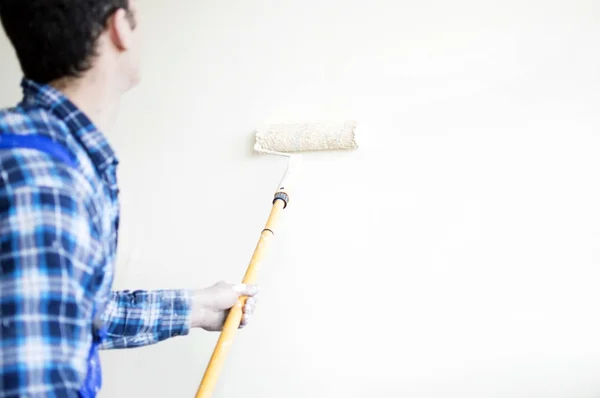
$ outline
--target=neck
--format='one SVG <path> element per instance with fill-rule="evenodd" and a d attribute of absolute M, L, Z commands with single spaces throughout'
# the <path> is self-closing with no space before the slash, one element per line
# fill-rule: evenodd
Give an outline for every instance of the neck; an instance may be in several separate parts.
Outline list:
<path fill-rule="evenodd" d="M 51 83 L 52 86 L 59 90 L 90 119 L 97 129 L 105 133 L 110 131 L 113 127 L 116 119 L 120 95 L 117 90 L 111 90 L 111 86 L 106 80 L 93 75 L 93 71 L 89 71 L 91 72 L 79 78 L 71 79 L 61 79 Z"/>

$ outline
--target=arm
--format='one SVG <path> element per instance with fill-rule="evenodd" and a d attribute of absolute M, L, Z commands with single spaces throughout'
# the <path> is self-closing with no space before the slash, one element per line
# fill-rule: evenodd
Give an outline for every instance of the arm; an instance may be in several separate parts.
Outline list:
<path fill-rule="evenodd" d="M 184 290 L 160 290 L 156 291 L 121 291 L 113 292 L 102 319 L 107 329 L 107 335 L 101 347 L 103 349 L 130 348 L 151 345 L 171 337 L 186 335 L 189 333 L 190 326 L 191 292 Z"/>
<path fill-rule="evenodd" d="M 101 253 L 91 235 L 86 208 L 76 191 L 68 187 L 49 173 L 44 186 L 26 184 L 22 181 L 9 181 L 23 175 L 6 159 L 0 159 L 0 169 L 4 178 L 0 180 L 0 308 L 1 325 L 0 376 L 1 396 L 6 398 L 27 397 L 31 398 L 76 396 L 86 374 L 88 353 L 91 341 L 92 293 L 94 266 L 100 259 L 94 257 Z"/>
<path fill-rule="evenodd" d="M 227 314 L 227 310 L 233 306 L 241 296 L 248 297 L 243 308 L 244 315 L 240 328 L 246 326 L 255 308 L 256 300 L 255 296 L 258 292 L 258 287 L 253 285 L 236 285 L 225 283 L 220 283 L 204 289 L 193 290 L 122 291 L 114 292 L 102 319 L 107 329 L 107 335 L 101 349 L 130 348 L 154 344 L 172 337 L 188 335 L 190 328 L 200 328 L 210 331 L 217 331 L 221 330 Z"/>

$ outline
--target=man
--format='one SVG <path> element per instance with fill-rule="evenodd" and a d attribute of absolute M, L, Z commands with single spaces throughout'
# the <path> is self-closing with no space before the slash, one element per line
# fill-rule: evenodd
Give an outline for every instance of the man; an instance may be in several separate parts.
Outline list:
<path fill-rule="evenodd" d="M 0 16 L 3 27 L 14 48 L 24 75 L 22 82 L 24 98 L 17 106 L 0 112 L 0 397 L 94 397 L 101 383 L 97 350 L 143 346 L 187 334 L 192 327 L 213 331 L 222 329 L 227 312 L 240 297 L 247 297 L 241 327 L 245 326 L 254 309 L 257 287 L 222 283 L 202 290 L 123 291 L 111 292 L 119 219 L 118 188 L 116 173 L 118 159 L 103 133 L 113 128 L 120 97 L 139 82 L 139 31 L 135 0 L 0 0 Z"/>

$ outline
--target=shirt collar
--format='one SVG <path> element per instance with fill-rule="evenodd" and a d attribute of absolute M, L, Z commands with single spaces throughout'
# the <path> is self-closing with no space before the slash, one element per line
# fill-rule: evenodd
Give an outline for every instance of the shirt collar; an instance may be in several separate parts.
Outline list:
<path fill-rule="evenodd" d="M 80 110 L 63 94 L 58 90 L 50 85 L 40 84 L 28 79 L 24 78 L 21 83 L 24 96 L 24 103 L 31 105 L 37 105 L 46 108 L 66 124 L 70 131 L 73 135 L 83 147 L 99 172 L 103 172 L 110 165 L 117 166 L 118 160 L 114 151 L 104 134 L 98 130 L 91 120 Z"/>

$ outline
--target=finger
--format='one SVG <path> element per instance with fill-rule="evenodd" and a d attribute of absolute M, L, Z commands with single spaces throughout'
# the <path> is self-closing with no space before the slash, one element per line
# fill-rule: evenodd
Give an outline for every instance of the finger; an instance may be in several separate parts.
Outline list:
<path fill-rule="evenodd" d="M 239 328 L 241 329 L 248 325 L 249 321 L 250 321 L 251 315 L 246 313 L 245 312 L 240 323 L 240 324 Z"/>
<path fill-rule="evenodd" d="M 234 285 L 233 289 L 239 296 L 243 296 L 252 297 L 258 294 L 259 290 L 259 285 L 253 284 L 236 284 L 238 285 Z"/>
<path fill-rule="evenodd" d="M 253 297 L 248 297 L 250 298 L 247 298 L 244 305 L 242 309 L 243 311 L 242 319 L 240 324 L 240 328 L 244 328 L 249 322 L 256 308 L 256 305 L 257 299 Z"/>
<path fill-rule="evenodd" d="M 256 306 L 257 299 L 253 297 L 249 297 L 251 298 L 246 299 L 243 309 L 244 314 L 248 314 L 250 315 L 254 313 Z"/>

